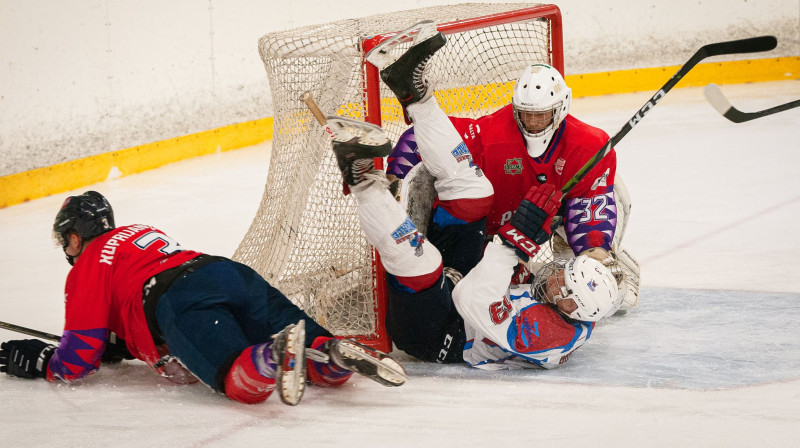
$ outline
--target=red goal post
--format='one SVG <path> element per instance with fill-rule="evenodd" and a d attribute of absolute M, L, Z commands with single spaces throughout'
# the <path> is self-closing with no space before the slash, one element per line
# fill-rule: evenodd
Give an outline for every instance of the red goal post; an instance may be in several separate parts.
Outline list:
<path fill-rule="evenodd" d="M 266 186 L 259 211 L 233 258 L 251 266 L 307 313 L 338 336 L 354 337 L 376 348 L 389 352 L 392 346 L 384 324 L 388 301 L 385 273 L 374 250 L 365 239 L 359 225 L 354 198 L 341 193 L 341 178 L 326 135 L 299 99 L 301 94 L 309 90 L 324 112 L 380 124 L 394 142 L 406 128 L 399 104 L 387 87 L 379 82 L 378 70 L 364 59 L 367 50 L 420 20 L 433 20 L 448 37 L 448 44 L 432 58 L 428 74 L 440 105 L 450 115 L 475 118 L 492 112 L 509 103 L 516 78 L 529 63 L 548 63 L 563 73 L 563 49 L 561 15 L 556 5 L 470 3 L 396 12 L 272 33 L 261 37 L 258 48 L 270 81 L 275 119 L 273 145 Z M 401 43 L 397 51 L 408 48 Z"/>

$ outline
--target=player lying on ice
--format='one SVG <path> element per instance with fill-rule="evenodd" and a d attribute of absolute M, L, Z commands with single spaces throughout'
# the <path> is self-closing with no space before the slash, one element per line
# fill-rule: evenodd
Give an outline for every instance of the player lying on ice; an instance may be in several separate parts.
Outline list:
<path fill-rule="evenodd" d="M 608 135 L 602 130 L 582 122 L 570 114 L 571 90 L 557 70 L 545 64 L 534 64 L 525 68 L 515 85 L 511 103 L 490 115 L 475 119 L 448 117 L 438 108 L 430 106 L 411 115 L 406 107 L 429 97 L 425 68 L 434 53 L 445 45 L 446 40 L 432 22 L 422 22 L 376 47 L 367 58 L 382 68 L 381 78 L 394 91 L 414 125 L 401 136 L 388 158 L 387 175 L 388 179 L 404 178 L 419 161 L 422 146 L 433 144 L 448 144 L 440 135 L 453 127 L 471 153 L 473 160 L 492 184 L 495 194 L 487 216 L 487 234 L 494 235 L 507 223 L 525 195 L 532 186 L 550 183 L 561 189 L 572 177 L 608 140 Z M 610 266 L 615 264 L 625 271 L 627 285 L 623 311 L 638 304 L 639 276 L 638 263 L 620 246 L 630 212 L 630 198 L 624 185 L 616 173 L 616 152 L 612 150 L 563 198 L 560 213 L 564 224 L 552 239 L 558 257 L 567 258 L 575 255 L 586 254 Z M 389 65 L 393 47 L 406 36 L 414 33 L 414 46 Z"/>
<path fill-rule="evenodd" d="M 65 329 L 58 347 L 33 339 L 2 342 L 0 353 L 0 371 L 19 377 L 71 381 L 80 379 L 96 371 L 112 350 L 147 363 L 162 375 L 177 383 L 201 382 L 234 400 L 249 404 L 263 402 L 276 388 L 283 403 L 296 405 L 304 394 L 306 379 L 319 386 L 340 386 L 356 372 L 387 386 L 400 386 L 407 380 L 402 366 L 389 356 L 349 339 L 337 339 L 247 266 L 222 257 L 212 256 L 183 248 L 176 241 L 152 226 L 139 224 L 115 227 L 112 207 L 100 193 L 90 191 L 66 199 L 56 217 L 52 233 L 72 266 L 65 285 Z M 110 332 L 123 340 L 111 345 Z"/>
<path fill-rule="evenodd" d="M 391 145 L 380 127 L 341 118 L 328 117 L 334 134 L 333 149 L 348 189 L 356 198 L 359 219 L 368 241 L 376 247 L 387 272 L 389 299 L 386 321 L 387 331 L 398 348 L 419 359 L 432 362 L 464 362 L 483 369 L 559 366 L 590 337 L 595 322 L 616 312 L 623 300 L 616 277 L 601 262 L 584 255 L 547 264 L 537 271 L 532 281 L 514 274 L 520 260 L 528 261 L 551 236 L 551 224 L 561 205 L 561 192 L 549 182 L 526 189 L 508 222 L 498 228 L 499 237 L 483 250 L 486 218 L 493 204 L 493 187 L 481 168 L 474 164 L 467 146 L 428 93 L 420 90 L 425 84 L 411 82 L 410 74 L 418 64 L 409 64 L 405 73 L 400 69 L 384 80 L 400 97 L 397 78 L 412 92 L 404 105 L 414 123 L 423 163 L 434 177 L 438 200 L 425 237 L 389 191 L 385 173 L 374 168 L 373 158 L 389 155 Z"/>

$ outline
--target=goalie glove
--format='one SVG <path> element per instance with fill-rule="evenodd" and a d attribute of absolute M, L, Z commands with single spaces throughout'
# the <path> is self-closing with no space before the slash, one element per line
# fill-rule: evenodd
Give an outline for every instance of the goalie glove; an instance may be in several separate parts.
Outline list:
<path fill-rule="evenodd" d="M 539 251 L 539 246 L 549 240 L 554 229 L 553 220 L 559 209 L 562 197 L 562 193 L 551 184 L 531 187 L 513 215 L 510 222 L 501 227 L 498 232 L 503 244 L 514 249 L 517 255 L 522 261 L 526 262 Z"/>
<path fill-rule="evenodd" d="M 57 347 L 46 343 L 37 339 L 27 339 L 25 340 L 12 340 L 0 344 L 0 372 L 4 372 L 11 376 L 33 379 L 40 378 L 46 378 L 48 363 L 50 359 L 53 355 Z"/>

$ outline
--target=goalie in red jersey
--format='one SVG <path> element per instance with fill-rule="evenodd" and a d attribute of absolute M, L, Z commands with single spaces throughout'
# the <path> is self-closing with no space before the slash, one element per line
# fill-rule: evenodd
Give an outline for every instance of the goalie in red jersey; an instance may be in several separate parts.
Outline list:
<path fill-rule="evenodd" d="M 312 385 L 337 386 L 345 382 L 356 372 L 387 386 L 400 386 L 406 381 L 403 367 L 389 356 L 349 339 L 336 339 L 251 268 L 231 260 L 186 249 L 155 227 L 139 224 L 116 227 L 112 208 L 104 196 L 94 190 L 66 199 L 56 217 L 53 229 L 54 238 L 72 266 L 65 285 L 65 329 L 57 347 L 35 339 L 6 341 L 0 347 L 0 371 L 16 377 L 71 381 L 78 380 L 96 371 L 103 361 L 135 358 L 145 362 L 163 376 L 177 383 L 201 382 L 232 399 L 249 404 L 263 402 L 276 388 L 283 403 L 294 405 L 302 398 L 307 376 Z M 113 350 L 120 356 L 109 356 Z"/>
<path fill-rule="evenodd" d="M 528 262 L 551 237 L 552 224 L 562 202 L 562 192 L 550 181 L 523 190 L 508 220 L 496 229 L 499 237 L 484 247 L 487 217 L 498 196 L 483 169 L 474 163 L 470 150 L 434 101 L 423 76 L 429 57 L 446 42 L 444 36 L 428 25 L 415 30 L 412 47 L 381 71 L 381 77 L 403 103 L 416 126 L 424 166 L 434 179 L 433 186 L 438 197 L 429 220 L 414 220 L 390 193 L 385 172 L 375 168 L 374 158 L 387 156 L 392 150 L 388 139 L 379 126 L 341 117 L 327 117 L 333 136 L 333 150 L 350 195 L 355 196 L 359 221 L 368 241 L 377 249 L 386 274 L 388 297 L 386 328 L 396 346 L 412 356 L 428 362 L 461 363 L 484 369 L 556 368 L 589 339 L 596 322 L 617 312 L 622 300 L 617 276 L 600 262 L 585 255 L 548 263 L 536 271 L 534 282 L 513 272 L 520 262 Z M 375 48 L 379 57 L 394 41 L 388 41 Z"/>
<path fill-rule="evenodd" d="M 424 103 L 425 112 L 408 113 L 407 107 L 417 101 L 403 94 L 398 96 L 406 114 L 415 125 L 402 134 L 388 158 L 387 175 L 390 181 L 405 178 L 420 161 L 418 142 L 440 145 L 438 134 L 448 127 L 454 127 L 473 157 L 473 161 L 491 182 L 495 193 L 487 218 L 487 235 L 496 235 L 508 223 L 524 196 L 532 186 L 550 183 L 560 189 L 610 140 L 606 132 L 583 122 L 569 114 L 572 92 L 557 69 L 545 64 L 532 64 L 524 69 L 515 86 L 511 103 L 495 112 L 477 119 L 447 117 L 433 99 Z M 606 264 L 620 265 L 627 275 L 627 293 L 622 309 L 633 307 L 638 303 L 639 275 L 638 263 L 619 245 L 627 222 L 630 202 L 625 186 L 616 175 L 616 154 L 613 149 L 566 194 L 559 214 L 564 223 L 554 239 L 555 250 L 563 257 L 586 254 Z M 428 81 L 420 76 L 419 85 L 426 85 Z M 422 139 L 418 138 L 420 132 L 428 132 Z"/>

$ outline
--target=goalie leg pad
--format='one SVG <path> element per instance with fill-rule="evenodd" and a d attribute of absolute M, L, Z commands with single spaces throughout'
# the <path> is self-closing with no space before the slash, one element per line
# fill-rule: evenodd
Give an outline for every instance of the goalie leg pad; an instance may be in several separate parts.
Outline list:
<path fill-rule="evenodd" d="M 624 287 L 620 289 L 621 293 L 624 289 L 624 295 L 621 310 L 627 310 L 637 306 L 639 299 L 640 277 L 640 269 L 638 261 L 624 248 L 619 247 L 614 251 L 616 260 L 618 265 L 623 271 L 625 276 Z"/>

